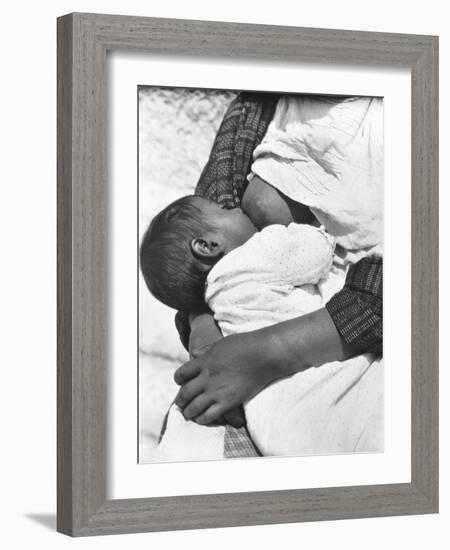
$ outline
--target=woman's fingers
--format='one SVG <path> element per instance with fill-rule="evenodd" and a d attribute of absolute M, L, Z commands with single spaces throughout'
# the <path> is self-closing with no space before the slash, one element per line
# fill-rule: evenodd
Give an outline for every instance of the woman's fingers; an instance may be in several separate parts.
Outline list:
<path fill-rule="evenodd" d="M 217 403 L 211 405 L 208 409 L 195 418 L 195 422 L 202 425 L 206 425 L 210 424 L 214 422 L 222 416 L 224 412 L 224 407 Z"/>
<path fill-rule="evenodd" d="M 182 386 L 177 395 L 175 399 L 175 403 L 178 407 L 182 409 L 203 391 L 203 386 L 201 380 L 197 378 L 188 382 Z"/>
<path fill-rule="evenodd" d="M 210 407 L 214 403 L 213 399 L 202 394 L 198 396 L 193 400 L 189 403 L 183 411 L 183 415 L 186 420 L 194 419 L 197 417 Z"/>
<path fill-rule="evenodd" d="M 184 364 L 175 371 L 174 376 L 175 381 L 178 385 L 182 385 L 191 379 L 199 374 L 200 370 L 199 364 L 195 360 L 191 360 Z"/>

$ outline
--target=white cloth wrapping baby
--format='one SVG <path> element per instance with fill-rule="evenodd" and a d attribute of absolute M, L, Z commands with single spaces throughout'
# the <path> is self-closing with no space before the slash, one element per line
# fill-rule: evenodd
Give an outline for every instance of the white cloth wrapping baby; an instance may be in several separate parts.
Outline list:
<path fill-rule="evenodd" d="M 318 283 L 328 277 L 332 266 L 335 246 L 335 239 L 326 232 L 323 226 L 319 228 L 309 225 L 292 223 L 287 227 L 280 225 L 272 225 L 255 234 L 251 239 L 222 258 L 209 272 L 206 285 L 205 298 L 219 325 L 223 336 L 255 330 L 319 309 L 323 303 Z"/>

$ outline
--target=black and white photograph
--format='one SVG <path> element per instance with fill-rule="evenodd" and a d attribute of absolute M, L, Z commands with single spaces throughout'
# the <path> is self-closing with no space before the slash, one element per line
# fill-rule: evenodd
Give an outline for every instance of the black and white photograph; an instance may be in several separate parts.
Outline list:
<path fill-rule="evenodd" d="M 8 2 L 2 12 L 2 190 L 2 365 L 2 547 L 9 549 L 81 550 L 96 549 L 269 550 L 289 548 L 386 550 L 397 540 L 408 550 L 446 549 L 450 522 L 450 371 L 438 361 L 446 356 L 450 295 L 444 274 L 450 272 L 450 248 L 444 235 L 450 234 L 450 164 L 445 161 L 450 142 L 450 30 L 445 2 L 398 3 L 382 0 L 370 5 L 354 0 L 311 2 L 258 2 L 51 0 L 47 2 Z"/>
<path fill-rule="evenodd" d="M 138 86 L 139 351 L 138 374 L 139 463 L 171 462 L 384 452 L 383 302 L 384 150 L 382 97 L 321 95 Z"/>

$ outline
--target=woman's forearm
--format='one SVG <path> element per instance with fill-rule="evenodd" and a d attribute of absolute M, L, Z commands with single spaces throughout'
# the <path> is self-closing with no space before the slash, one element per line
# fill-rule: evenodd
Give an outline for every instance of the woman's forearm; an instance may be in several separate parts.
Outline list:
<path fill-rule="evenodd" d="M 325 309 L 262 329 L 233 335 L 221 339 L 196 358 L 179 367 L 174 376 L 176 383 L 182 387 L 175 401 L 178 406 L 184 410 L 185 418 L 196 418 L 200 424 L 209 424 L 252 398 L 271 383 L 290 376 L 311 366 L 344 359 L 349 356 L 341 343 L 340 338 L 326 309 Z"/>
<path fill-rule="evenodd" d="M 327 310 L 323 308 L 316 311 L 254 332 L 253 335 L 256 340 L 255 350 L 260 346 L 261 360 L 265 363 L 265 367 L 275 375 L 275 379 L 286 377 L 312 366 L 334 361 L 343 360 L 351 356 L 351 351 L 343 344 L 339 334 Z"/>

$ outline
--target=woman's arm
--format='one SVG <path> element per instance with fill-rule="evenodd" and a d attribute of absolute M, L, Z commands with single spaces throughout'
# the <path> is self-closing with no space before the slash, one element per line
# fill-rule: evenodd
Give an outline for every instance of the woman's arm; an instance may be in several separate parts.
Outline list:
<path fill-rule="evenodd" d="M 182 387 L 175 401 L 180 408 L 184 409 L 184 416 L 188 419 L 193 419 L 202 424 L 208 424 L 216 420 L 229 410 L 243 403 L 258 393 L 268 385 L 276 380 L 290 376 L 313 365 L 318 365 L 329 361 L 345 359 L 350 353 L 343 345 L 335 326 L 326 308 L 273 326 L 242 334 L 233 335 L 219 341 L 207 350 L 203 355 L 184 364 L 175 372 L 175 381 Z"/>
<path fill-rule="evenodd" d="M 183 365 L 175 372 L 175 381 L 182 386 L 175 402 L 183 409 L 186 418 L 196 419 L 199 423 L 208 424 L 214 421 L 227 411 L 248 400 L 274 381 L 290 376 L 311 366 L 344 359 L 363 352 L 382 353 L 382 260 L 378 258 L 367 258 L 354 265 L 348 273 L 345 287 L 330 300 L 327 307 L 303 316 L 252 332 L 230 336 L 221 340 L 208 349 L 202 356 Z"/>

